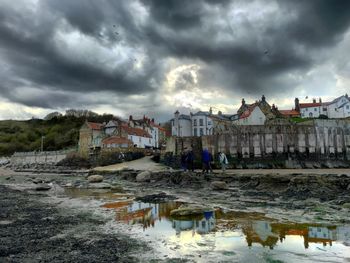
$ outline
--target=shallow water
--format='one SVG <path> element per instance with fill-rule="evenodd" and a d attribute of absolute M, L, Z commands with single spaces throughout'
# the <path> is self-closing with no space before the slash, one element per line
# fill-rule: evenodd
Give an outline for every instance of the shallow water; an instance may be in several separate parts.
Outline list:
<path fill-rule="evenodd" d="M 115 221 L 133 226 L 138 235 L 143 235 L 152 240 L 162 240 L 162 247 L 156 248 L 171 257 L 184 257 L 195 261 L 208 262 L 343 262 L 350 262 L 350 225 L 333 225 L 309 223 L 304 224 L 289 222 L 281 222 L 257 213 L 246 213 L 220 210 L 208 211 L 199 216 L 178 219 L 170 217 L 170 212 L 180 206 L 180 202 L 170 202 L 157 204 L 138 202 L 134 201 L 131 195 L 114 193 L 95 194 L 89 195 L 89 191 L 79 195 L 75 193 L 75 197 L 83 197 L 102 198 L 107 201 L 102 207 L 108 209 L 113 209 L 115 213 Z"/>

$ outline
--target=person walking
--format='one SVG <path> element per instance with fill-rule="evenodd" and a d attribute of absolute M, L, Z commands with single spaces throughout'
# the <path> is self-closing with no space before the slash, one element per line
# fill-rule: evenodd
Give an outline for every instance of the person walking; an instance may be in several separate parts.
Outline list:
<path fill-rule="evenodd" d="M 203 167 L 202 172 L 207 172 L 208 174 L 210 167 L 210 160 L 211 162 L 210 154 L 207 148 L 204 148 L 203 152 L 202 153 L 202 165 Z"/>
<path fill-rule="evenodd" d="M 192 149 L 190 149 L 187 154 L 187 168 L 188 170 L 193 172 L 194 170 L 194 154 Z"/>
<path fill-rule="evenodd" d="M 226 156 L 225 153 L 221 152 L 219 152 L 219 161 L 221 166 L 222 172 L 223 174 L 226 170 L 226 168 L 228 164 L 228 161 Z"/>
<path fill-rule="evenodd" d="M 187 148 L 185 148 L 181 154 L 181 168 L 185 171 L 187 171 L 187 159 L 188 155 Z"/>

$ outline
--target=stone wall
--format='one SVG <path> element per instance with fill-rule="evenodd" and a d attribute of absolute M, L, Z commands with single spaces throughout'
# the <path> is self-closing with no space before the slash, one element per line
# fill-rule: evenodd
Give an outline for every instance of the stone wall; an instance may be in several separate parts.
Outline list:
<path fill-rule="evenodd" d="M 270 158 L 293 159 L 307 159 L 314 160 L 327 159 L 350 160 L 350 120 L 315 120 L 299 124 L 282 125 L 236 126 L 236 128 L 228 132 L 207 136 L 202 136 L 201 141 L 196 143 L 203 148 L 207 148 L 214 154 L 221 151 L 235 158 L 248 159 L 256 158 L 263 159 Z M 167 151 L 176 155 L 193 142 L 197 138 L 189 137 L 182 138 L 178 137 L 172 137 L 167 146 Z"/>
<path fill-rule="evenodd" d="M 43 164 L 55 164 L 64 159 L 70 151 L 47 151 L 43 152 L 17 152 L 12 155 L 11 160 L 11 165 L 22 165 Z"/>

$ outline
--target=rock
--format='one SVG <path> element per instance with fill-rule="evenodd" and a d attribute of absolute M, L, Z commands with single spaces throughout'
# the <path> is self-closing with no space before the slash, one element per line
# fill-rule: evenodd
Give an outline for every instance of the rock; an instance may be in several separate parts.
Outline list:
<path fill-rule="evenodd" d="M 151 173 L 148 171 L 144 171 L 140 173 L 136 176 L 136 181 L 139 182 L 149 182 L 151 178 Z"/>
<path fill-rule="evenodd" d="M 104 177 L 101 175 L 92 175 L 87 178 L 90 183 L 98 183 L 103 181 Z"/>
<path fill-rule="evenodd" d="M 45 181 L 41 178 L 34 178 L 33 181 L 33 183 L 38 184 L 42 183 Z"/>
<path fill-rule="evenodd" d="M 211 186 L 211 189 L 216 190 L 228 190 L 228 184 L 227 186 L 226 182 L 220 181 L 213 181 L 210 186 Z"/>
<path fill-rule="evenodd" d="M 153 194 L 140 197 L 142 196 L 140 196 L 135 198 L 135 201 L 141 201 L 147 203 L 161 203 L 170 201 L 178 199 L 177 198 L 177 197 L 170 195 L 165 194 L 167 193 L 162 192 L 158 194 Z"/>
<path fill-rule="evenodd" d="M 86 187 L 89 189 L 110 189 L 113 187 L 109 184 L 107 183 L 103 183 L 101 182 L 99 183 L 91 183 Z"/>
<path fill-rule="evenodd" d="M 341 206 L 344 208 L 350 209 L 350 203 L 345 203 Z"/>
<path fill-rule="evenodd" d="M 39 183 L 35 188 L 36 191 L 46 191 L 51 189 L 51 186 L 47 184 L 43 183 Z"/>

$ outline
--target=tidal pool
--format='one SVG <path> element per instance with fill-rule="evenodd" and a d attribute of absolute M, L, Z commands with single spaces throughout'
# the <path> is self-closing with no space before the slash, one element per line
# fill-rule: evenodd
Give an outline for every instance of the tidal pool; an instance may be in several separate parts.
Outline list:
<path fill-rule="evenodd" d="M 221 210 L 207 211 L 194 217 L 175 218 L 170 215 L 171 211 L 179 207 L 183 203 L 177 202 L 170 202 L 155 204 L 134 201 L 131 195 L 110 193 L 104 196 L 107 202 L 102 207 L 106 209 L 113 209 L 116 221 L 133 227 L 137 234 L 146 236 L 152 240 L 161 240 L 162 245 L 157 247 L 157 250 L 171 257 L 184 258 L 198 262 L 350 262 L 350 225 L 317 224 L 312 222 L 306 223 L 282 222 L 258 213 L 247 213 Z"/>

